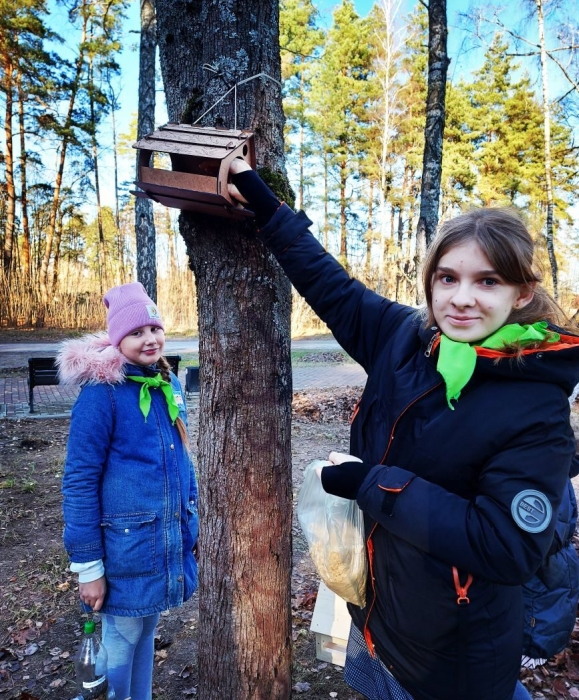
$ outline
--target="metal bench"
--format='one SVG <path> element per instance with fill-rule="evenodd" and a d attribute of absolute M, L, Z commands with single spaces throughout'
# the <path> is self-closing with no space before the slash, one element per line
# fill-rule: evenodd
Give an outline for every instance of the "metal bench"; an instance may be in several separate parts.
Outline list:
<path fill-rule="evenodd" d="M 181 355 L 164 355 L 165 358 L 169 364 L 173 373 L 178 377 L 179 365 L 181 359 Z"/>
<path fill-rule="evenodd" d="M 39 357 L 35 358 L 28 358 L 28 366 L 29 370 L 28 377 L 29 401 L 30 413 L 34 413 L 34 406 L 33 401 L 34 395 L 33 391 L 34 387 L 39 386 L 55 385 L 59 384 L 58 375 L 54 357 Z"/>
<path fill-rule="evenodd" d="M 190 366 L 186 368 L 186 373 L 185 390 L 187 395 L 194 393 L 199 393 L 199 366 Z"/>
<path fill-rule="evenodd" d="M 35 358 L 28 358 L 28 375 L 29 401 L 30 413 L 34 413 L 34 387 L 41 386 L 58 385 L 59 381 L 57 369 L 55 362 L 56 357 L 37 357 Z M 165 355 L 165 358 L 169 364 L 173 373 L 178 375 L 179 365 L 181 359 L 181 355 Z"/>

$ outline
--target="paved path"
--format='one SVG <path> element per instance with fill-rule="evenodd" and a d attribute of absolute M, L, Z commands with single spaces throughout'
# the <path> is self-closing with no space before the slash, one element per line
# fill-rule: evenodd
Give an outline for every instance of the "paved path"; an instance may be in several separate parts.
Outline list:
<path fill-rule="evenodd" d="M 7 368 L 26 367 L 28 357 L 40 357 L 44 356 L 51 357 L 57 354 L 60 343 L 54 341 L 30 343 L 24 342 L 0 343 L 0 367 Z M 340 349 L 339 345 L 334 339 L 328 340 L 300 340 L 292 341 L 292 350 L 335 351 Z M 183 354 L 198 353 L 199 343 L 197 339 L 168 339 L 165 344 L 166 354 Z"/>
<path fill-rule="evenodd" d="M 69 416 L 71 408 L 79 391 L 79 387 L 45 386 L 34 387 L 34 400 L 35 414 L 29 414 L 28 389 L 26 377 L 22 376 L 0 377 L 0 418 L 10 418 L 14 419 L 30 417 L 44 418 Z M 364 386 L 367 376 L 359 365 L 351 363 L 307 363 L 295 367 L 293 371 L 294 390 L 304 390 L 310 388 L 319 388 L 353 386 Z M 0 358 L 2 367 L 26 367 L 28 357 L 51 356 L 55 354 L 58 343 L 29 344 L 17 343 L 0 345 Z M 291 348 L 332 351 L 340 348 L 335 341 L 296 341 Z M 197 341 L 167 341 L 166 348 L 168 354 L 183 354 L 197 351 Z M 186 370 L 182 368 L 179 372 L 179 377 L 184 387 Z M 9 358 L 10 364 L 5 364 Z"/>

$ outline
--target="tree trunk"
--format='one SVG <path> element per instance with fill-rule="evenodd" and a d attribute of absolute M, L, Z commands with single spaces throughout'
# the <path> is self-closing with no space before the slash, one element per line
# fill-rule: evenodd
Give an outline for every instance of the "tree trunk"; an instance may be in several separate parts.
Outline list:
<path fill-rule="evenodd" d="M 387 192 L 389 187 L 389 159 L 391 150 L 392 116 L 392 79 L 394 72 L 394 39 L 395 35 L 394 26 L 400 3 L 389 0 L 382 0 L 377 4 L 380 19 L 382 23 L 382 34 L 379 38 L 379 46 L 381 50 L 379 56 L 380 79 L 382 88 L 381 95 L 382 114 L 381 119 L 381 143 L 379 165 L 378 216 L 379 238 L 380 242 L 378 280 L 378 286 L 377 291 L 381 294 L 385 294 L 384 280 L 386 260 L 386 250 L 388 235 L 388 229 Z"/>
<path fill-rule="evenodd" d="M 300 95 L 299 120 L 299 175 L 298 198 L 297 207 L 302 210 L 305 209 L 304 199 L 305 193 L 305 184 L 304 180 L 305 174 L 305 101 L 304 78 L 304 69 L 302 65 L 299 74 L 300 84 L 299 97 Z M 301 58 L 298 57 L 298 60 L 301 64 Z"/>
<path fill-rule="evenodd" d="M 428 82 L 426 114 L 425 139 L 421 187 L 420 213 L 417 231 L 417 242 L 416 269 L 424 257 L 424 253 L 434 236 L 438 220 L 442 163 L 443 142 L 445 119 L 446 78 L 449 61 L 447 54 L 447 31 L 446 0 L 430 0 L 428 4 L 429 29 Z"/>
<path fill-rule="evenodd" d="M 115 219 L 115 223 L 117 230 L 117 234 L 120 238 L 120 228 L 121 224 L 120 219 L 119 186 L 118 176 L 119 178 L 118 155 L 118 141 L 116 119 L 115 113 L 120 107 L 118 100 L 118 96 L 114 90 L 110 74 L 107 75 L 108 91 L 108 97 L 111 107 L 111 121 L 113 152 L 114 176 Z M 122 271 L 122 259 L 120 259 L 121 269 Z M 124 278 L 121 273 L 121 280 Z"/>
<path fill-rule="evenodd" d="M 536 0 L 539 37 L 542 83 L 542 95 L 544 122 L 544 146 L 545 168 L 546 212 L 546 243 L 551 269 L 554 297 L 558 300 L 558 267 L 554 249 L 554 208 L 552 178 L 551 149 L 550 112 L 547 65 L 547 57 L 545 43 L 543 4 L 542 0 Z"/>
<path fill-rule="evenodd" d="M 340 220 L 340 249 L 339 258 L 341 263 L 346 267 L 348 266 L 347 228 L 346 206 L 347 206 L 346 200 L 347 166 L 347 162 L 344 160 L 340 162 L 339 168 L 340 188 L 339 204 Z"/>
<path fill-rule="evenodd" d="M 30 230 L 28 206 L 27 170 L 28 156 L 26 146 L 24 103 L 26 97 L 23 93 L 20 74 L 17 78 L 18 102 L 18 109 L 20 136 L 20 182 L 21 186 L 20 201 L 22 232 L 21 270 L 25 280 L 31 280 L 30 237 Z"/>
<path fill-rule="evenodd" d="M 323 167 L 324 189 L 324 210 L 323 246 L 328 251 L 329 241 L 330 224 L 329 217 L 329 198 L 330 194 L 329 187 L 329 156 L 326 143 L 324 139 L 323 150 Z"/>
<path fill-rule="evenodd" d="M 141 0 L 141 24 L 138 115 L 137 134 L 138 140 L 154 131 L 155 121 L 155 61 L 157 41 L 156 34 L 157 26 L 155 0 Z M 137 277 L 153 300 L 157 301 L 156 237 L 153 210 L 153 203 L 150 199 L 137 197 L 135 203 L 135 218 Z"/>
<path fill-rule="evenodd" d="M 78 55 L 75 66 L 75 74 L 72 81 L 70 94 L 68 100 L 67 112 L 64 124 L 61 130 L 61 138 L 60 151 L 54 185 L 52 200 L 47 227 L 45 233 L 45 248 L 40 267 L 39 283 L 43 304 L 47 303 L 52 285 L 48 283 L 48 273 L 56 227 L 62 184 L 63 180 L 67 149 L 72 137 L 75 106 L 76 98 L 79 90 L 84 64 L 84 55 L 87 37 L 87 17 L 84 13 Z M 41 308 L 39 312 L 39 317 L 42 322 L 44 312 Z"/>
<path fill-rule="evenodd" d="M 365 272 L 367 279 L 369 276 L 371 271 L 372 257 L 372 250 L 374 238 L 373 222 L 374 216 L 374 209 L 373 205 L 374 195 L 374 180 L 370 179 L 369 185 L 368 202 L 368 218 L 366 230 L 366 244 L 365 267 Z"/>
<path fill-rule="evenodd" d="M 13 109 L 13 65 L 7 64 L 5 71 L 4 81 L 5 85 L 4 93 L 5 97 L 5 122 L 4 126 L 5 138 L 5 150 L 4 159 L 6 186 L 6 206 L 3 257 L 3 270 L 8 277 L 11 271 L 14 241 L 16 201 L 14 178 L 13 133 L 12 129 Z"/>
<path fill-rule="evenodd" d="M 205 700 L 272 700 L 291 696 L 291 524 L 292 508 L 290 430 L 292 386 L 290 356 L 290 286 L 279 267 L 255 237 L 252 225 L 182 212 L 179 224 L 197 280 L 200 346 L 199 464 L 200 478 L 200 571 L 199 696 Z M 262 72 L 279 81 L 278 0 L 261 1 L 239 0 L 232 9 L 221 2 L 190 3 L 183 0 L 157 0 L 159 51 L 170 121 L 191 123 L 236 83 Z M 256 79 L 238 88 L 237 124 L 255 132 L 258 167 L 279 174 L 284 182 L 283 117 L 280 86 L 268 79 Z M 234 126 L 233 93 L 210 113 L 203 123 L 230 128 Z M 202 70 L 203 64 L 210 64 L 216 72 Z"/>
<path fill-rule="evenodd" d="M 58 287 L 59 277 L 60 247 L 62 236 L 63 221 L 64 217 L 62 210 L 59 210 L 58 219 L 53 240 L 53 263 L 52 286 L 53 290 L 56 291 Z M 101 293 L 102 295 L 102 288 Z"/>
<path fill-rule="evenodd" d="M 103 222 L 101 201 L 99 172 L 97 126 L 97 118 L 95 107 L 94 75 L 93 58 L 91 54 L 88 65 L 90 90 L 89 96 L 90 102 L 89 109 L 90 109 L 91 137 L 91 145 L 94 173 L 94 183 L 96 203 L 97 225 L 98 277 L 99 275 L 100 295 L 104 294 L 109 285 L 108 282 L 109 277 L 107 273 L 107 261 Z M 56 275 L 52 283 L 56 285 Z M 55 259 L 58 254 L 58 248 L 55 252 Z"/>

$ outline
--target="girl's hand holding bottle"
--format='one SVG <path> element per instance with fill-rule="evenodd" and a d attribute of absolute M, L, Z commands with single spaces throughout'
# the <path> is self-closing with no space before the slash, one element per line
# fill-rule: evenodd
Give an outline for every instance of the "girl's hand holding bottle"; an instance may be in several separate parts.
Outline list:
<path fill-rule="evenodd" d="M 106 579 L 104 576 L 93 581 L 85 583 L 79 583 L 79 592 L 81 601 L 92 608 L 96 612 L 102 607 L 106 592 Z"/>

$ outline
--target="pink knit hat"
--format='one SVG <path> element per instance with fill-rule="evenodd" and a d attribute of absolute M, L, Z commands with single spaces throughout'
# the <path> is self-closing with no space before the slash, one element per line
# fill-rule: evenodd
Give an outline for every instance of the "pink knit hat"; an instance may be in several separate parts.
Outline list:
<path fill-rule="evenodd" d="M 164 329 L 164 325 L 156 305 L 148 296 L 142 284 L 138 282 L 134 282 L 111 288 L 104 296 L 103 301 L 108 310 L 107 316 L 108 336 L 113 346 L 118 346 L 124 337 L 139 327 L 153 325 Z"/>

